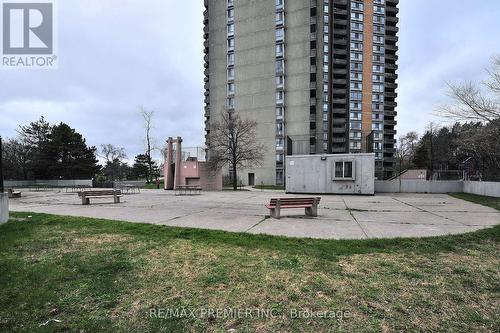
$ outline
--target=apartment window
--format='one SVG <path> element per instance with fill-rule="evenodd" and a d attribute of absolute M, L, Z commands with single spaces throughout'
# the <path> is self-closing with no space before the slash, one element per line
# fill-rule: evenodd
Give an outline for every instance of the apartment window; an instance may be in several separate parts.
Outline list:
<path fill-rule="evenodd" d="M 372 130 L 380 130 L 381 128 L 381 124 L 379 123 L 372 123 Z"/>
<path fill-rule="evenodd" d="M 328 84 L 323 84 L 323 90 L 326 94 L 327 93 L 329 89 L 327 88 L 329 88 Z"/>
<path fill-rule="evenodd" d="M 228 7 L 233 7 L 234 5 L 234 0 L 228 0 Z"/>
<path fill-rule="evenodd" d="M 280 27 L 282 28 L 277 28 L 276 31 L 276 39 L 280 41 L 283 40 L 284 36 L 284 28 Z"/>
<path fill-rule="evenodd" d="M 234 53 L 230 53 L 229 55 L 228 53 L 228 66 L 234 66 L 235 62 L 235 57 Z"/>
<path fill-rule="evenodd" d="M 362 13 L 358 13 L 352 12 L 351 15 L 351 19 L 357 21 L 363 21 L 364 17 Z"/>
<path fill-rule="evenodd" d="M 373 72 L 378 73 L 383 73 L 385 69 L 384 70 L 384 66 L 378 65 L 373 65 Z"/>
<path fill-rule="evenodd" d="M 350 125 L 350 129 L 357 130 L 361 130 L 361 123 L 357 122 L 351 122 Z"/>
<path fill-rule="evenodd" d="M 234 35 L 234 24 L 230 23 L 232 24 L 228 24 L 227 28 L 228 34 L 229 35 Z"/>
<path fill-rule="evenodd" d="M 362 90 L 362 83 L 360 82 L 351 82 L 350 85 L 351 89 L 356 90 Z"/>
<path fill-rule="evenodd" d="M 350 149 L 357 150 L 357 149 L 361 149 L 361 143 L 357 141 L 350 141 Z"/>
<path fill-rule="evenodd" d="M 374 12 L 376 13 L 383 14 L 385 13 L 385 9 L 384 7 L 375 5 L 374 8 Z"/>
<path fill-rule="evenodd" d="M 381 45 L 374 45 L 373 47 L 373 51 L 375 52 L 384 53 L 385 51 L 385 47 Z"/>
<path fill-rule="evenodd" d="M 234 38 L 230 38 L 229 40 L 228 38 L 228 51 L 233 51 L 235 46 L 235 42 Z"/>
<path fill-rule="evenodd" d="M 351 60 L 362 60 L 362 53 L 355 52 L 351 52 Z"/>
<path fill-rule="evenodd" d="M 229 68 L 228 71 L 228 79 L 230 80 L 234 80 L 235 73 L 235 69 L 233 68 Z"/>
<path fill-rule="evenodd" d="M 229 83 L 228 86 L 228 93 L 233 94 L 234 94 L 235 90 L 235 84 L 233 83 Z"/>
<path fill-rule="evenodd" d="M 362 74 L 360 73 L 355 72 L 351 72 L 351 79 L 354 80 L 360 80 L 361 82 L 362 78 Z"/>
<path fill-rule="evenodd" d="M 355 2 L 351 2 L 352 5 L 351 8 L 356 10 L 363 11 L 364 7 L 363 9 L 363 3 Z"/>
<path fill-rule="evenodd" d="M 351 98 L 351 100 L 356 100 L 361 101 L 362 99 L 362 93 L 360 92 L 351 92 L 350 96 Z"/>
<path fill-rule="evenodd" d="M 352 40 L 361 41 L 363 40 L 363 34 L 361 33 L 356 32 L 352 32 L 351 34 L 351 38 Z"/>
<path fill-rule="evenodd" d="M 324 53 L 328 53 L 329 49 L 329 48 L 328 44 L 324 44 Z"/>
<path fill-rule="evenodd" d="M 382 16 L 374 15 L 373 19 L 374 21 L 374 23 L 385 24 L 385 18 Z"/>
<path fill-rule="evenodd" d="M 363 23 L 357 22 L 352 22 L 351 27 L 352 30 L 363 31 L 364 26 Z"/>
<path fill-rule="evenodd" d="M 374 32 L 384 34 L 385 32 L 385 30 L 384 26 L 376 25 L 374 25 Z"/>
<path fill-rule="evenodd" d="M 326 122 L 328 121 L 328 113 L 323 113 L 323 121 Z"/>
<path fill-rule="evenodd" d="M 329 111 L 329 107 L 328 103 L 324 103 L 323 106 L 323 112 L 328 112 Z"/>
<path fill-rule="evenodd" d="M 276 102 L 279 103 L 283 102 L 283 95 L 284 97 L 283 91 L 280 91 L 276 92 Z"/>
<path fill-rule="evenodd" d="M 361 103 L 359 102 L 351 102 L 350 105 L 350 109 L 355 110 L 361 110 Z"/>
<path fill-rule="evenodd" d="M 385 57 L 382 55 L 378 54 L 374 54 L 373 57 L 373 61 L 378 62 L 383 62 L 381 63 L 385 62 Z"/>
<path fill-rule="evenodd" d="M 283 107 L 276 107 L 276 117 L 281 119 L 283 116 Z"/>
<path fill-rule="evenodd" d="M 229 9 L 227 12 L 228 17 L 228 21 L 233 21 L 234 19 L 234 9 Z"/>
<path fill-rule="evenodd" d="M 361 120 L 361 113 L 359 112 L 350 112 L 350 119 L 353 120 Z"/>
<path fill-rule="evenodd" d="M 353 139 L 361 139 L 361 132 L 350 132 L 349 135 L 350 133 L 350 138 Z"/>
<path fill-rule="evenodd" d="M 363 44 L 361 43 L 355 42 L 351 42 L 351 49 L 359 51 L 363 51 Z"/>
<path fill-rule="evenodd" d="M 282 163 L 284 160 L 284 156 L 281 152 L 280 154 L 276 154 L 276 162 Z"/>
<path fill-rule="evenodd" d="M 384 36 L 374 35 L 373 37 L 373 41 L 376 43 L 384 43 Z"/>
<path fill-rule="evenodd" d="M 372 88 L 373 88 L 373 92 L 378 92 L 383 93 L 384 91 L 384 85 L 380 84 L 374 84 Z"/>
<path fill-rule="evenodd" d="M 378 121 L 382 120 L 382 115 L 378 113 L 372 113 L 372 120 Z"/>
<path fill-rule="evenodd" d="M 284 45 L 280 43 L 281 44 L 276 44 L 276 57 L 283 57 L 284 53 Z"/>
<path fill-rule="evenodd" d="M 372 74 L 372 78 L 373 82 L 382 82 L 384 81 L 384 77 L 383 76 L 378 74 L 374 74 L 373 76 Z"/>
<path fill-rule="evenodd" d="M 324 4 L 324 8 L 322 9 L 324 9 L 324 13 L 327 14 L 329 13 L 329 8 L 328 4 Z"/>
<path fill-rule="evenodd" d="M 284 0 L 276 0 L 276 8 L 283 8 L 283 6 Z"/>
<path fill-rule="evenodd" d="M 277 123 L 276 126 L 276 130 L 278 135 L 282 135 L 283 133 L 283 124 L 281 123 Z"/>
<path fill-rule="evenodd" d="M 276 63 L 276 73 L 283 73 L 284 71 L 284 60 L 280 59 L 282 60 L 277 60 Z"/>
<path fill-rule="evenodd" d="M 363 67 L 362 63 L 357 63 L 351 62 L 351 70 L 353 70 L 362 71 Z"/>
<path fill-rule="evenodd" d="M 283 142 L 284 142 L 283 138 L 277 138 L 276 141 L 276 146 L 277 148 L 281 148 L 282 150 L 283 146 Z"/>
<path fill-rule="evenodd" d="M 278 88 L 282 88 L 284 84 L 284 76 L 280 75 L 278 76 L 276 76 L 276 84 Z"/>
<path fill-rule="evenodd" d="M 383 95 L 375 93 L 372 96 L 372 101 L 377 102 L 383 101 Z"/>
<path fill-rule="evenodd" d="M 374 0 L 374 3 L 377 4 L 384 5 L 385 4 L 385 0 Z"/>
<path fill-rule="evenodd" d="M 330 35 L 326 34 L 324 36 L 324 43 L 328 43 L 329 41 L 329 36 Z"/>
<path fill-rule="evenodd" d="M 325 24 L 329 24 L 329 16 L 328 15 L 324 15 L 324 22 Z"/>
<path fill-rule="evenodd" d="M 383 109 L 383 104 L 377 103 L 372 103 L 372 110 L 375 111 L 382 111 Z"/>
<path fill-rule="evenodd" d="M 276 24 L 279 25 L 283 24 L 284 22 L 284 13 L 282 12 L 277 12 L 276 15 Z"/>
<path fill-rule="evenodd" d="M 354 180 L 354 161 L 337 161 L 336 163 L 335 161 L 334 172 L 334 179 L 345 179 Z"/>
<path fill-rule="evenodd" d="M 228 108 L 230 109 L 234 109 L 235 107 L 235 101 L 234 97 L 230 97 L 230 99 L 229 97 L 227 101 L 228 103 Z"/>

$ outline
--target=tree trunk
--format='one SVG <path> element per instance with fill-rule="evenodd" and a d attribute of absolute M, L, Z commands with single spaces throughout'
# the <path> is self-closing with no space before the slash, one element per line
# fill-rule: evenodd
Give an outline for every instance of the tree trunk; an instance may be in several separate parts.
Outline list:
<path fill-rule="evenodd" d="M 233 171 L 232 169 L 233 179 L 233 191 L 237 191 L 238 182 L 237 181 L 237 171 L 235 166 L 233 164 Z"/>

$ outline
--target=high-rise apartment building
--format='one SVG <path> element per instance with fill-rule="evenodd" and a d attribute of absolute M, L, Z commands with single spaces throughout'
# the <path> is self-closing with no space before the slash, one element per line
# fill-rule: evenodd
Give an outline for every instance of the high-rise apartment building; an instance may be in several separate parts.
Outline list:
<path fill-rule="evenodd" d="M 284 184 L 285 155 L 309 154 L 374 152 L 376 156 L 376 176 L 383 178 L 390 176 L 394 171 L 397 61 L 398 0 L 205 0 L 204 26 L 206 141 L 210 140 L 210 125 L 220 112 L 233 112 L 256 121 L 258 138 L 265 146 L 263 166 L 255 170 L 246 170 L 239 175 L 244 183 Z"/>

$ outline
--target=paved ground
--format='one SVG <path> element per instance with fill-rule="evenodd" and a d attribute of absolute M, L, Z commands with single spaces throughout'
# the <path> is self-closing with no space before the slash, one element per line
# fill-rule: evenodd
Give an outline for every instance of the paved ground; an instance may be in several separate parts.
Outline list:
<path fill-rule="evenodd" d="M 500 223 L 500 212 L 490 208 L 453 198 L 447 195 L 425 194 L 393 194 L 370 196 L 322 196 L 318 218 L 305 218 L 303 210 L 282 210 L 283 219 L 277 220 L 268 218 L 269 211 L 263 206 L 271 197 L 286 196 L 281 193 L 267 191 L 237 192 L 205 192 L 201 196 L 185 197 L 177 197 L 171 192 L 151 190 L 144 190 L 139 194 L 124 196 L 121 204 L 112 204 L 112 199 L 99 199 L 89 206 L 83 206 L 76 194 L 55 191 L 39 192 L 30 192 L 24 189 L 23 198 L 10 201 L 11 210 L 91 217 L 150 223 L 173 226 L 215 229 L 238 232 L 259 233 L 297 237 L 306 237 L 332 239 L 354 239 L 392 237 L 418 237 L 462 233 L 488 227 Z"/>

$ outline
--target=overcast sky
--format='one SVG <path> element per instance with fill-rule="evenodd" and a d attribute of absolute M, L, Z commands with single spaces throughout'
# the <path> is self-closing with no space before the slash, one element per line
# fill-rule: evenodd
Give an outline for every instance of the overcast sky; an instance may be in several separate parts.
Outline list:
<path fill-rule="evenodd" d="M 203 145 L 204 140 L 202 23 L 203 0 L 149 0 L 65 0 L 58 3 L 59 69 L 51 71 L 0 70 L 0 136 L 15 137 L 18 126 L 35 120 L 43 115 L 50 123 L 65 122 L 84 135 L 91 146 L 108 143 L 125 147 L 130 158 L 143 151 L 142 124 L 138 109 L 140 105 L 156 111 L 154 135 L 160 145 L 167 136 L 184 136 L 185 146 Z M 400 27 L 398 133 L 402 134 L 412 130 L 423 131 L 436 105 L 445 102 L 445 81 L 481 80 L 492 54 L 500 52 L 498 37 L 500 33 L 500 0 L 400 0 Z"/>

